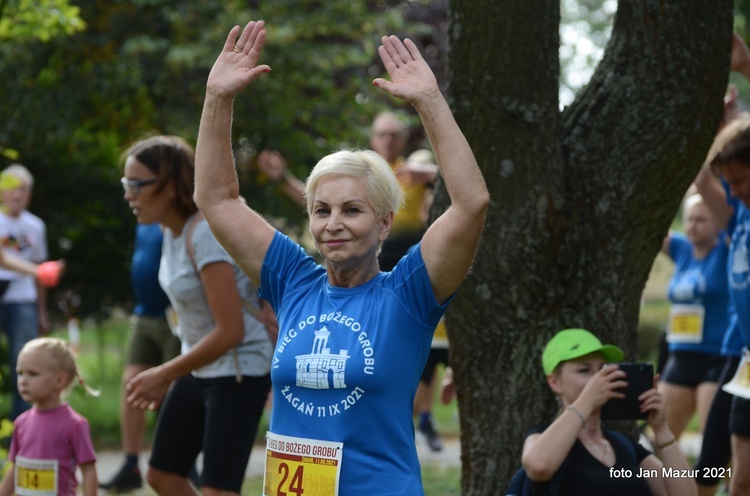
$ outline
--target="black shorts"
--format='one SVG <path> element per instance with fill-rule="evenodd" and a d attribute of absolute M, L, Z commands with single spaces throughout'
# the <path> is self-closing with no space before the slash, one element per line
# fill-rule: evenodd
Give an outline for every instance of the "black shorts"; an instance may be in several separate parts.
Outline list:
<path fill-rule="evenodd" d="M 662 382 L 670 384 L 694 388 L 703 383 L 718 383 L 718 381 L 725 363 L 725 357 L 720 355 L 714 355 L 688 351 L 675 351 L 670 353 L 664 368 L 661 378 Z"/>
<path fill-rule="evenodd" d="M 439 363 L 449 366 L 449 348 L 431 348 L 424 368 L 421 376 L 420 381 L 429 384 L 433 377 L 434 371 Z"/>
<path fill-rule="evenodd" d="M 189 374 L 175 381 L 167 395 L 158 417 L 149 465 L 158 470 L 187 477 L 199 453 L 203 451 L 203 466 L 201 474 L 201 485 L 240 493 L 258 426 L 270 388 L 270 376 L 256 377 L 243 376 L 242 382 L 236 382 L 235 376 L 206 379 L 198 379 Z"/>
<path fill-rule="evenodd" d="M 750 399 L 735 396 L 733 397 L 729 423 L 730 433 L 736 435 L 744 437 L 750 437 Z"/>
<path fill-rule="evenodd" d="M 729 423 L 732 401 L 734 396 L 719 388 L 714 397 L 706 421 L 700 452 L 694 467 L 696 471 L 695 476 L 697 483 L 702 486 L 715 486 L 719 480 L 717 471 L 712 469 L 726 466 L 731 459 L 731 451 Z M 733 378 L 740 360 L 738 356 L 727 356 L 719 381 L 719 385 L 724 385 Z"/>

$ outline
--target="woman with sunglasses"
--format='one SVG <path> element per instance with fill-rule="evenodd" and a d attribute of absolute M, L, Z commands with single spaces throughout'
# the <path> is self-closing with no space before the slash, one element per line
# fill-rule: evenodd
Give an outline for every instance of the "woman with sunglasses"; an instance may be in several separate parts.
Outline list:
<path fill-rule="evenodd" d="M 224 493 L 239 494 L 257 429 L 270 386 L 269 370 L 272 345 L 262 323 L 255 317 L 259 303 L 255 288 L 217 241 L 193 201 L 194 151 L 183 139 L 172 136 L 157 136 L 135 143 L 125 152 L 124 179 L 125 199 L 139 223 L 160 223 L 165 231 L 158 280 L 170 299 L 177 318 L 177 332 L 182 344 L 182 355 L 136 375 L 126 386 L 130 405 L 145 409 L 158 407 L 163 402 L 155 430 L 147 481 L 158 494 L 194 494 L 188 475 L 199 453 L 203 452 L 201 491 L 205 495 Z"/>

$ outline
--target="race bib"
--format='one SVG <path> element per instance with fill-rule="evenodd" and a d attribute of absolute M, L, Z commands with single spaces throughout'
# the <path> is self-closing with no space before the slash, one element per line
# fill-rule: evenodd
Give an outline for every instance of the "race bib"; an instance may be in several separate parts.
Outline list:
<path fill-rule="evenodd" d="M 263 496 L 338 496 L 339 479 L 343 448 L 343 443 L 284 436 L 268 432 L 263 491 Z"/>
<path fill-rule="evenodd" d="M 700 343 L 703 339 L 703 326 L 705 313 L 705 309 L 702 305 L 690 304 L 675 304 L 671 306 L 669 320 L 669 331 L 667 337 L 667 341 L 671 343 Z"/>
<path fill-rule="evenodd" d="M 18 496 L 56 496 L 58 485 L 58 460 L 42 460 L 25 458 L 20 456 L 15 459 L 14 465 L 15 475 L 15 494 Z"/>
<path fill-rule="evenodd" d="M 746 347 L 743 351 L 743 356 L 732 380 L 727 383 L 721 388 L 726 392 L 746 399 L 750 399 L 750 354 Z"/>

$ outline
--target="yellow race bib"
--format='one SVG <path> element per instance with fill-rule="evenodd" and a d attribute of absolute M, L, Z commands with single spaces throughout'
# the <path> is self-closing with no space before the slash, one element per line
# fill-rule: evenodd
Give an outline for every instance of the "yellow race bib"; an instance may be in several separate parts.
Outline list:
<path fill-rule="evenodd" d="M 343 443 L 284 436 L 268 432 L 264 480 L 264 496 L 339 496 L 338 488 L 343 448 Z"/>
<path fill-rule="evenodd" d="M 675 304 L 671 306 L 669 321 L 669 331 L 667 337 L 668 342 L 673 343 L 700 343 L 703 339 L 703 330 L 705 311 L 705 306 L 694 304 Z"/>
<path fill-rule="evenodd" d="M 59 469 L 57 460 L 42 460 L 26 458 L 18 456 L 15 460 L 14 466 L 15 474 L 15 494 L 18 496 L 56 496 L 58 485 L 58 473 Z"/>

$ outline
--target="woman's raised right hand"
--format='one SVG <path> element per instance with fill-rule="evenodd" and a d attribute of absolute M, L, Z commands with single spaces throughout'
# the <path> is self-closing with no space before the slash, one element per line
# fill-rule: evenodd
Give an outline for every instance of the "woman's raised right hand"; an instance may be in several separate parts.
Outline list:
<path fill-rule="evenodd" d="M 209 75 L 207 85 L 207 94 L 222 98 L 233 99 L 237 93 L 247 86 L 262 74 L 271 70 L 268 65 L 257 65 L 265 42 L 266 32 L 263 21 L 249 21 L 238 38 L 240 26 L 234 26 L 231 30 L 223 47 Z"/>

